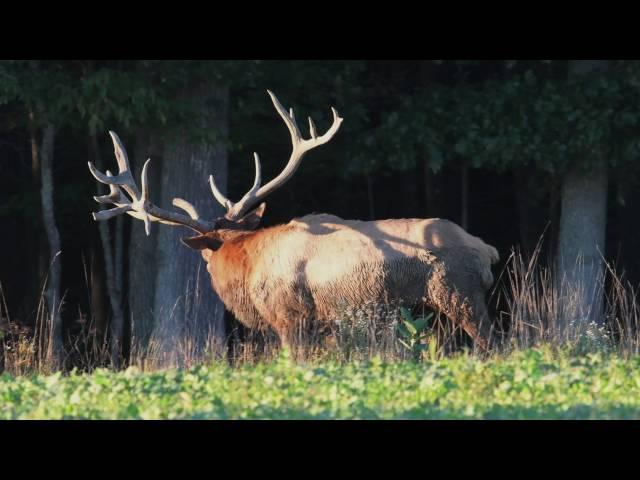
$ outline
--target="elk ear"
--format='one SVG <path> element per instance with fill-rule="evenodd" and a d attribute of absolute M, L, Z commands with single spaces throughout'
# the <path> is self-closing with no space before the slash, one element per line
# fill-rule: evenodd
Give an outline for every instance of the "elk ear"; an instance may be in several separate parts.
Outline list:
<path fill-rule="evenodd" d="M 240 220 L 237 223 L 242 226 L 243 229 L 250 230 L 255 230 L 259 225 L 261 221 L 265 211 L 266 207 L 266 203 L 263 202 L 253 211 L 246 215 Z"/>
<path fill-rule="evenodd" d="M 215 232 L 210 232 L 203 235 L 199 235 L 192 237 L 185 237 L 180 240 L 185 245 L 195 250 L 200 250 L 209 249 L 215 251 L 219 249 L 222 246 L 223 242 Z"/>

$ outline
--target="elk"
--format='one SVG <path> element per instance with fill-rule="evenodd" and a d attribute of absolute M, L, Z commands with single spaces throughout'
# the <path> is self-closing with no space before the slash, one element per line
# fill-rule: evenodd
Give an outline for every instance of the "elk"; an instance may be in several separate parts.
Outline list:
<path fill-rule="evenodd" d="M 346 220 L 330 214 L 313 214 L 294 219 L 286 224 L 258 229 L 265 210 L 264 200 L 293 176 L 307 152 L 330 141 L 338 131 L 343 120 L 332 106 L 333 122 L 324 135 L 318 135 L 313 120 L 309 118 L 310 139 L 302 137 L 291 108 L 288 113 L 272 92 L 268 91 L 274 106 L 291 134 L 292 152 L 286 166 L 276 178 L 262 186 L 260 158 L 255 152 L 255 181 L 247 193 L 235 204 L 223 195 L 210 175 L 209 182 L 213 196 L 227 210 L 224 216 L 211 220 L 202 219 L 192 204 L 177 197 L 171 203 L 186 213 L 165 210 L 150 202 L 147 175 L 150 159 L 143 165 L 140 190 L 134 180 L 125 149 L 117 135 L 110 130 L 119 169 L 118 175 L 100 173 L 89 161 L 89 169 L 97 180 L 109 186 L 110 194 L 94 198 L 98 203 L 115 205 L 111 209 L 93 213 L 94 220 L 103 221 L 125 213 L 143 221 L 148 236 L 151 222 L 188 227 L 198 235 L 181 239 L 185 245 L 201 252 L 211 278 L 212 286 L 228 309 L 248 328 L 271 328 L 285 345 L 291 345 L 302 322 L 328 325 L 338 318 L 345 305 L 399 302 L 425 306 L 441 313 L 468 333 L 482 350 L 490 348 L 491 327 L 485 301 L 486 293 L 493 282 L 491 267 L 499 258 L 497 250 L 450 221 L 443 219 L 394 219 L 375 221 Z"/>

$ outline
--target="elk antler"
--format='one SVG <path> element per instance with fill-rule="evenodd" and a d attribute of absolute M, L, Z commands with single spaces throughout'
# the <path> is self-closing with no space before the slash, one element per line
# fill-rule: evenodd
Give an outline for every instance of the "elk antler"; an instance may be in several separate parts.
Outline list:
<path fill-rule="evenodd" d="M 215 229 L 215 223 L 201 220 L 194 206 L 184 200 L 177 198 L 173 198 L 173 205 L 186 211 L 189 216 L 159 208 L 149 201 L 147 174 L 150 158 L 145 162 L 141 175 L 142 192 L 140 191 L 134 180 L 129 164 L 127 153 L 119 138 L 115 132 L 109 130 L 114 146 L 115 154 L 119 169 L 118 175 L 113 176 L 109 170 L 104 174 L 96 169 L 92 162 L 88 162 L 89 169 L 95 178 L 100 182 L 108 185 L 111 192 L 107 195 L 93 197 L 97 202 L 103 204 L 112 204 L 117 207 L 92 213 L 93 217 L 96 221 L 107 220 L 121 214 L 126 213 L 145 222 L 145 234 L 150 235 L 150 222 L 157 222 L 174 225 L 183 225 L 201 233 L 206 233 Z"/>
<path fill-rule="evenodd" d="M 292 147 L 292 153 L 286 166 L 278 176 L 265 185 L 261 187 L 261 168 L 258 154 L 254 153 L 256 175 L 253 186 L 237 203 L 233 203 L 220 192 L 216 186 L 213 176 L 208 177 L 212 192 L 217 201 L 227 209 L 226 218 L 230 220 L 236 220 L 240 218 L 254 205 L 258 203 L 289 180 L 298 168 L 304 155 L 309 151 L 316 147 L 324 144 L 331 140 L 338 130 L 343 120 L 332 106 L 333 123 L 324 135 L 318 137 L 313 120 L 309 116 L 310 139 L 303 139 L 296 123 L 292 108 L 288 113 L 271 91 L 267 90 L 276 109 L 284 121 L 291 135 Z"/>

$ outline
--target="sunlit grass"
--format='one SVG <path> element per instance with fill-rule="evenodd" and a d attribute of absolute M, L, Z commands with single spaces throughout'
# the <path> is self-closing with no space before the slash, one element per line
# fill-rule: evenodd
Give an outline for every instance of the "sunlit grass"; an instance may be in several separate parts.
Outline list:
<path fill-rule="evenodd" d="M 378 359 L 342 364 L 338 362 L 301 363 L 292 361 L 286 352 L 270 362 L 232 367 L 222 362 L 179 370 L 169 370 L 145 373 L 136 368 L 117 373 L 104 369 L 97 370 L 91 374 L 52 375 L 14 378 L 6 374 L 0 378 L 0 417 L 11 419 L 53 419 L 76 418 L 103 419 L 457 419 L 559 418 L 564 419 L 587 419 L 640 418 L 640 358 L 624 359 L 615 354 L 597 353 L 582 355 L 538 347 L 484 360 L 465 354 L 432 362 L 384 362 Z"/>

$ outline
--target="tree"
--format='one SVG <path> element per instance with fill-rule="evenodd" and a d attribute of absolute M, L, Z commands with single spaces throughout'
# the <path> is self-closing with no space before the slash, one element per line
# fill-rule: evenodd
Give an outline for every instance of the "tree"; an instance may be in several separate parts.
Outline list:
<path fill-rule="evenodd" d="M 8 61 L 2 65 L 2 74 L 3 80 L 0 96 L 0 102 L 16 104 L 22 113 L 22 125 L 28 128 L 33 170 L 40 170 L 40 193 L 42 220 L 49 248 L 49 264 L 47 269 L 45 298 L 49 323 L 47 330 L 49 335 L 48 340 L 47 353 L 53 366 L 59 366 L 63 359 L 64 340 L 61 311 L 62 307 L 61 280 L 62 269 L 61 256 L 61 243 L 55 215 L 53 167 L 56 130 L 67 121 L 76 96 L 71 86 L 67 63 L 53 64 L 36 61 Z"/>
<path fill-rule="evenodd" d="M 557 256 L 557 272 L 558 282 L 561 287 L 566 311 L 564 322 L 601 322 L 603 298 L 603 274 L 604 266 L 608 176 L 607 159 L 603 159 L 596 165 L 586 169 L 577 157 L 562 178 L 561 193 L 561 210 Z M 571 61 L 569 74 L 573 76 L 585 75 L 594 71 L 606 69 L 608 61 Z M 598 146 L 586 144 L 586 148 L 593 149 Z"/>
<path fill-rule="evenodd" d="M 154 200 L 162 204 L 166 196 L 169 204 L 174 196 L 194 197 L 194 202 L 203 214 L 214 215 L 204 204 L 207 177 L 212 156 L 222 160 L 215 166 L 221 174 L 226 175 L 226 158 L 223 143 L 226 137 L 226 100 L 211 104 L 211 92 L 191 88 L 207 77 L 219 78 L 223 65 L 197 62 L 170 62 L 138 61 L 94 64 L 90 61 L 82 82 L 82 101 L 78 103 L 81 118 L 86 119 L 94 157 L 98 162 L 101 157 L 95 136 L 96 132 L 115 124 L 134 133 L 133 167 L 138 179 L 144 159 L 152 153 L 157 170 L 151 174 L 151 190 Z M 151 336 L 159 342 L 168 358 L 173 356 L 178 345 L 174 342 L 182 332 L 181 324 L 164 320 L 178 318 L 188 323 L 199 313 L 203 319 L 190 325 L 194 338 L 208 337 L 212 330 L 222 338 L 221 326 L 224 310 L 203 284 L 194 297 L 198 308 L 184 308 L 185 297 L 179 304 L 184 311 L 172 311 L 173 303 L 179 300 L 190 279 L 190 273 L 200 266 L 200 257 L 183 248 L 179 241 L 179 233 L 166 229 L 153 230 L 152 238 L 147 238 L 138 224 L 131 227 L 128 264 L 130 313 L 136 352 L 143 353 Z M 101 222 L 100 227 L 111 312 L 111 363 L 117 368 L 124 353 L 122 348 L 125 337 L 124 305 L 123 216 L 115 222 L 115 234 L 110 236 L 108 224 Z M 151 139 L 164 136 L 165 154 L 157 155 L 161 148 L 152 148 Z M 218 134 L 216 147 L 210 140 L 212 133 Z M 191 91 L 191 98 L 179 95 L 180 91 Z M 204 320 L 208 316 L 214 329 Z M 214 125 L 206 121 L 215 118 Z M 205 198 L 211 202 L 210 192 Z M 173 313 L 165 317 L 167 310 Z"/>
<path fill-rule="evenodd" d="M 55 221 L 53 193 L 54 185 L 52 172 L 53 168 L 55 125 L 49 124 L 44 127 L 41 148 L 33 155 L 39 155 L 41 168 L 41 194 L 43 221 L 49 246 L 50 256 L 50 264 L 45 295 L 50 319 L 49 342 L 48 352 L 54 365 L 59 365 L 62 360 L 62 355 L 64 346 L 63 337 L 63 329 L 61 313 L 61 257 L 61 245 L 59 232 Z"/>
<path fill-rule="evenodd" d="M 155 281 L 157 274 L 157 245 L 159 229 L 153 225 L 149 236 L 145 235 L 144 227 L 133 224 L 130 232 L 128 256 L 128 270 L 129 280 L 128 297 L 129 315 L 131 322 L 132 348 L 140 352 L 144 351 L 147 347 L 154 327 L 154 314 Z M 158 134 L 147 128 L 140 128 L 136 134 L 132 161 L 135 178 L 140 178 L 144 161 L 148 158 L 152 158 L 155 168 L 149 172 L 149 189 L 159 196 L 161 191 L 160 179 L 164 162 L 161 147 L 154 138 Z"/>
<path fill-rule="evenodd" d="M 188 349 L 190 354 L 198 355 L 208 346 L 218 349 L 224 344 L 224 306 L 212 289 L 206 267 L 200 255 L 180 244 L 180 238 L 185 236 L 185 230 L 165 227 L 159 230 L 157 239 L 154 313 L 156 321 L 153 334 L 169 364 L 183 361 L 177 355 L 180 350 Z M 202 217 L 212 219 L 223 216 L 226 210 L 213 199 L 207 180 L 209 175 L 215 175 L 217 185 L 226 191 L 227 150 L 224 142 L 228 135 L 228 89 L 211 82 L 204 82 L 180 97 L 182 102 L 190 102 L 203 112 L 199 116 L 201 130 L 216 134 L 216 141 L 186 137 L 173 138 L 166 142 L 161 175 L 160 205 L 170 205 L 173 199 L 183 197 L 195 206 Z M 207 345 L 207 341 L 212 339 L 215 345 Z"/>
<path fill-rule="evenodd" d="M 96 64 L 94 60 L 84 61 L 80 81 L 80 97 L 77 103 L 79 118 L 87 123 L 80 126 L 80 130 L 87 133 L 89 138 L 89 150 L 98 169 L 103 171 L 103 158 L 97 137 L 97 133 L 105 128 L 105 124 L 117 122 L 127 125 L 133 120 L 134 124 L 144 123 L 148 112 L 154 104 L 154 91 L 146 85 L 136 69 L 126 68 L 121 62 Z M 125 327 L 124 283 L 125 276 L 124 245 L 124 217 L 118 217 L 111 227 L 108 222 L 99 222 L 98 227 L 102 249 L 107 291 L 111 313 L 109 325 L 110 337 L 110 359 L 113 368 L 120 368 L 124 358 L 123 343 L 126 336 Z M 107 193 L 102 185 L 98 185 L 100 194 Z"/>

